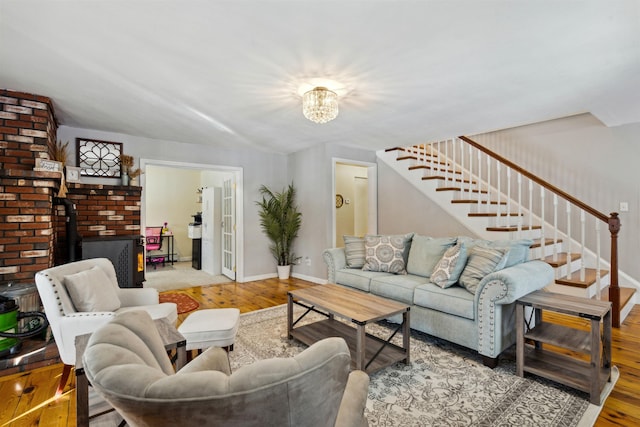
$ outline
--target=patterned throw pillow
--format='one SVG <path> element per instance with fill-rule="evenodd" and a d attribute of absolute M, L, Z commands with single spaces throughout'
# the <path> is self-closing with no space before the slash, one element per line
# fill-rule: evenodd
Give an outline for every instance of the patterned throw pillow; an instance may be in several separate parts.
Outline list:
<path fill-rule="evenodd" d="M 345 247 L 345 251 L 346 261 L 347 267 L 352 268 L 362 268 L 365 263 L 365 242 L 364 238 L 353 236 L 349 236 L 345 235 L 343 236 Z"/>
<path fill-rule="evenodd" d="M 459 243 L 447 249 L 443 256 L 436 265 L 429 280 L 444 289 L 456 284 L 461 274 L 465 267 L 467 260 L 467 251 L 465 246 L 463 243 Z"/>
<path fill-rule="evenodd" d="M 405 251 L 408 247 L 413 233 L 405 235 L 365 235 L 365 264 L 361 270 L 368 271 L 387 272 L 399 274 L 407 274 L 405 266 Z"/>
<path fill-rule="evenodd" d="M 504 268 L 508 255 L 509 249 L 499 249 L 484 247 L 486 246 L 476 245 L 471 248 L 469 252 L 469 257 L 466 265 L 458 281 L 466 290 L 475 295 L 478 285 L 483 278 L 490 273 Z"/>

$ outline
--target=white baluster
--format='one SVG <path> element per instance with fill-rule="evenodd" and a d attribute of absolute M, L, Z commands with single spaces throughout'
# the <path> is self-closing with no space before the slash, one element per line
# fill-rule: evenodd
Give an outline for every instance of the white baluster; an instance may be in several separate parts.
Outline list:
<path fill-rule="evenodd" d="M 456 157 L 456 138 L 452 139 L 452 162 L 454 171 L 457 170 Z M 454 181 L 454 186 L 458 186 L 456 185 L 457 181 L 457 174 L 454 174 L 454 178 L 453 183 Z"/>
<path fill-rule="evenodd" d="M 473 178 L 472 180 L 473 174 L 473 161 L 472 146 L 468 145 L 469 166 L 469 174 L 468 193 L 469 197 L 466 198 L 470 199 L 471 198 L 472 190 L 472 186 Z"/>
<path fill-rule="evenodd" d="M 595 225 L 596 233 L 596 299 L 599 300 L 601 299 L 601 291 L 602 293 L 601 284 L 601 276 L 600 272 L 601 260 L 601 242 L 600 225 L 601 225 L 600 221 L 596 217 L 596 227 Z"/>
<path fill-rule="evenodd" d="M 509 226 L 512 224 L 511 221 L 511 199 L 512 201 L 511 194 L 511 168 L 507 166 L 507 172 L 506 170 L 507 178 L 507 195 L 506 199 L 507 203 L 506 210 L 506 225 Z"/>
<path fill-rule="evenodd" d="M 566 206 L 567 220 L 567 232 L 568 240 L 566 256 L 567 258 L 567 272 L 566 276 L 570 281 L 572 277 L 571 258 L 572 243 L 571 230 L 571 205 L 568 201 Z"/>
<path fill-rule="evenodd" d="M 487 194 L 486 199 L 487 207 L 491 206 L 490 205 L 491 195 L 491 157 L 487 156 L 486 162 L 487 176 L 487 181 L 486 179 L 487 187 Z M 487 212 L 491 210 L 487 209 Z"/>
<path fill-rule="evenodd" d="M 463 191 L 461 193 L 461 197 L 464 197 L 464 190 L 465 186 L 464 179 L 465 174 L 464 171 L 465 171 L 464 160 L 465 156 L 464 155 L 464 141 L 460 139 L 456 139 L 459 141 L 460 160 L 461 178 L 461 187 Z"/>
<path fill-rule="evenodd" d="M 533 182 L 530 178 L 529 181 L 528 191 L 529 199 L 528 207 L 529 211 L 529 219 L 528 223 L 530 224 L 530 227 L 533 223 Z"/>
<path fill-rule="evenodd" d="M 448 145 L 448 140 L 446 140 L 442 143 L 444 144 L 444 148 L 445 166 L 444 164 L 445 170 L 445 186 L 450 186 L 449 183 L 451 180 L 451 178 L 449 170 L 449 162 L 448 149 L 449 143 Z"/>
<path fill-rule="evenodd" d="M 586 232 L 585 227 L 585 212 L 581 209 L 580 213 L 581 229 L 581 249 L 580 272 L 580 281 L 584 282 L 585 280 L 585 236 Z"/>
<path fill-rule="evenodd" d="M 540 190 L 540 194 L 541 216 L 541 234 L 540 232 L 541 239 L 541 243 L 542 259 L 546 258 L 546 253 L 545 248 L 546 244 L 545 237 L 545 189 L 541 185 Z M 532 222 L 529 227 L 530 230 L 532 230 L 533 222 Z"/>
<path fill-rule="evenodd" d="M 554 241 L 553 250 L 553 261 L 558 261 L 558 251 L 557 247 L 558 239 L 558 198 L 556 194 L 554 194 L 553 199 L 554 211 L 553 213 L 554 217 L 553 221 L 554 233 L 553 243 Z"/>
<path fill-rule="evenodd" d="M 522 238 L 522 218 L 523 214 L 522 209 L 522 174 L 518 173 L 517 177 L 518 193 L 518 208 L 517 212 L 518 218 L 517 222 L 518 226 L 518 238 Z"/>
<path fill-rule="evenodd" d="M 497 191 L 497 207 L 496 226 L 501 226 L 501 170 L 501 164 L 500 162 L 496 162 L 496 169 Z"/>

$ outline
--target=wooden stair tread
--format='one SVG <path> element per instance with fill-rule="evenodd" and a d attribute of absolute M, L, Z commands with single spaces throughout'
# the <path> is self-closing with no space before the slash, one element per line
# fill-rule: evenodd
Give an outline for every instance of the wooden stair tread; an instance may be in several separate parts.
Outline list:
<path fill-rule="evenodd" d="M 597 278 L 597 269 L 585 268 L 585 280 L 583 281 L 580 280 L 580 272 L 579 270 L 572 272 L 571 279 L 568 279 L 567 276 L 555 280 L 555 283 L 562 285 L 581 288 L 587 288 L 595 283 Z M 609 271 L 600 269 L 600 276 L 603 277 L 609 273 Z"/>
<path fill-rule="evenodd" d="M 468 199 L 454 199 L 450 202 L 455 204 L 460 203 L 460 204 L 467 203 L 472 203 L 478 204 L 478 200 Z M 479 202 L 481 203 L 479 204 L 489 204 L 496 205 L 499 203 L 496 201 L 492 201 L 488 202 L 484 200 Z M 506 205 L 506 201 L 501 201 L 500 204 L 502 205 Z"/>
<path fill-rule="evenodd" d="M 541 239 L 534 239 L 533 238 L 534 242 L 530 247 L 531 248 L 536 248 L 541 247 Z M 553 245 L 554 244 L 554 240 L 551 238 L 545 238 L 545 246 Z M 562 239 L 558 239 L 556 243 L 561 243 L 562 241 Z"/>
<path fill-rule="evenodd" d="M 398 161 L 411 159 L 409 160 L 417 160 L 417 157 L 416 157 L 412 155 L 406 155 L 404 156 L 399 156 L 396 160 Z"/>
<path fill-rule="evenodd" d="M 630 302 L 632 298 L 636 291 L 636 289 L 632 288 L 620 287 L 620 308 L 627 306 L 625 305 Z M 601 291 L 601 300 L 605 301 L 609 301 L 609 288 L 607 288 Z"/>
<path fill-rule="evenodd" d="M 568 257 L 566 252 L 562 252 L 557 254 L 557 258 L 555 261 L 553 255 L 547 256 L 541 260 L 547 263 L 553 267 L 558 267 L 567 264 Z M 570 253 L 571 261 L 579 259 L 581 255 L 577 253 Z"/>
<path fill-rule="evenodd" d="M 513 226 L 509 226 L 491 227 L 487 227 L 486 229 L 487 231 L 504 232 L 511 232 L 521 230 L 530 230 L 541 229 L 541 225 L 523 225 L 519 227 L 517 225 Z"/>
<path fill-rule="evenodd" d="M 433 175 L 429 176 L 424 176 L 420 179 L 425 180 L 430 180 L 435 179 L 442 180 L 446 180 L 445 176 L 439 175 Z M 455 178 L 453 179 L 448 179 L 451 181 L 462 183 L 469 184 L 469 180 L 465 178 L 466 179 L 459 178 Z M 476 181 L 472 181 L 471 184 L 476 184 Z"/>
<path fill-rule="evenodd" d="M 468 192 L 467 190 L 460 187 L 440 187 L 435 189 L 437 190 L 435 191 L 463 191 Z M 479 190 L 473 189 L 472 188 L 471 193 L 475 193 L 485 194 L 488 192 L 485 190 Z"/>
<path fill-rule="evenodd" d="M 499 215 L 495 212 L 472 212 L 467 214 L 470 217 L 496 217 Z M 501 217 L 512 216 L 518 216 L 520 215 L 516 212 L 510 212 L 508 216 L 506 212 L 501 212 L 500 215 Z M 521 217 L 524 214 L 520 214 Z"/>
<path fill-rule="evenodd" d="M 406 150 L 402 147 L 393 147 L 385 149 L 385 152 L 398 151 L 404 151 Z"/>

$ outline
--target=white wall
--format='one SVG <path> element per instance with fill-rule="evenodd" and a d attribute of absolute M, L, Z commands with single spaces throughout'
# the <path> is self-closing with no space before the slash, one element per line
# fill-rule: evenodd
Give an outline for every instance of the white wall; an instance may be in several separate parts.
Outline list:
<path fill-rule="evenodd" d="M 145 171 L 144 204 L 145 226 L 160 226 L 167 221 L 169 230 L 173 233 L 175 249 L 179 260 L 190 260 L 192 255 L 192 243 L 188 236 L 188 224 L 193 221 L 192 215 L 201 210 L 201 205 L 197 203 L 197 190 L 200 186 L 201 180 L 201 171 L 191 169 L 181 169 L 152 165 L 148 165 Z"/>
<path fill-rule="evenodd" d="M 347 159 L 357 161 L 375 163 L 376 156 L 374 151 L 369 151 L 337 144 L 331 143 L 300 151 L 289 156 L 289 182 L 293 181 L 298 191 L 298 201 L 302 214 L 302 226 L 297 240 L 295 244 L 295 251 L 298 256 L 308 257 L 311 261 L 311 267 L 303 263 L 293 267 L 292 274 L 304 278 L 313 277 L 325 280 L 327 276 L 327 269 L 322 258 L 322 251 L 333 246 L 333 211 L 335 207 L 335 201 L 332 197 L 333 193 L 333 158 Z"/>
<path fill-rule="evenodd" d="M 640 145 L 637 140 L 640 133 L 640 123 L 614 127 L 607 127 L 591 114 L 583 114 L 569 117 L 471 137 L 478 142 L 500 154 L 603 213 L 619 212 L 619 202 L 629 203 L 629 212 L 620 212 L 621 228 L 618 239 L 619 269 L 636 279 L 640 280 L 640 264 L 636 260 L 640 251 L 640 168 L 637 164 L 640 159 Z M 603 255 L 608 259 L 608 241 L 603 241 Z"/>
<path fill-rule="evenodd" d="M 238 189 L 244 203 L 244 218 L 243 227 L 245 239 L 243 243 L 244 277 L 249 278 L 271 273 L 275 274 L 276 268 L 268 249 L 268 241 L 259 228 L 257 210 L 254 202 L 259 198 L 258 188 L 262 183 L 276 188 L 286 185 L 289 179 L 287 175 L 287 156 L 283 155 L 263 152 L 257 149 L 213 150 L 205 145 L 159 140 L 109 132 L 61 126 L 58 130 L 58 140 L 69 141 L 75 151 L 75 137 L 87 137 L 116 142 L 122 142 L 124 146 L 123 151 L 127 154 L 134 156 L 137 166 L 140 158 L 168 161 L 238 167 L 243 168 L 243 188 Z M 102 180 L 102 184 L 114 184 L 113 180 Z"/>

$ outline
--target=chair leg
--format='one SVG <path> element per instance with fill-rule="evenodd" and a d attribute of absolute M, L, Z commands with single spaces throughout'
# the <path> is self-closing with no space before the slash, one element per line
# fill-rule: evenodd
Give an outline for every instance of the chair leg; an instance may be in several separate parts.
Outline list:
<path fill-rule="evenodd" d="M 57 396 L 61 395 L 67 382 L 70 375 L 71 370 L 72 366 L 70 365 L 64 364 L 62 373 L 58 387 L 56 391 L 56 396 Z"/>

